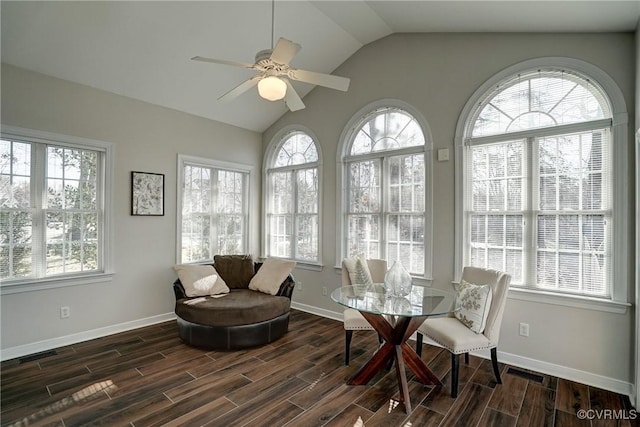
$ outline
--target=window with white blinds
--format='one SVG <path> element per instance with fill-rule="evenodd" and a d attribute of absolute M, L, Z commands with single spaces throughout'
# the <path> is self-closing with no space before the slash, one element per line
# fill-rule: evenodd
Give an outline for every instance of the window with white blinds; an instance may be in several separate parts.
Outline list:
<path fill-rule="evenodd" d="M 249 184 L 250 171 L 242 166 L 180 155 L 179 160 L 179 174 L 181 182 L 178 198 L 178 263 L 193 263 L 213 260 L 214 255 L 246 253 L 248 248 Z"/>
<path fill-rule="evenodd" d="M 426 274 L 425 263 L 427 254 L 425 237 L 426 219 L 426 194 L 425 135 L 416 118 L 403 109 L 392 107 L 384 107 L 369 112 L 359 119 L 355 126 L 343 160 L 346 189 L 346 203 L 343 222 L 345 242 L 343 257 L 362 254 L 369 258 L 384 258 L 391 264 L 398 259 L 412 275 L 422 276 Z"/>
<path fill-rule="evenodd" d="M 298 130 L 287 132 L 275 141 L 276 149 L 267 161 L 265 206 L 266 212 L 265 231 L 266 255 L 292 259 L 313 264 L 319 263 L 320 191 L 319 168 L 319 155 L 316 143 L 308 133 Z"/>
<path fill-rule="evenodd" d="M 472 265 L 505 270 L 512 275 L 511 286 L 601 298 L 612 298 L 612 223 L 613 219 L 612 162 L 612 115 L 608 100 L 603 91 L 589 79 L 575 72 L 537 69 L 505 80 L 487 93 L 470 116 L 464 154 L 464 262 Z"/>
<path fill-rule="evenodd" d="M 106 166 L 111 156 L 111 144 L 85 140 L 58 135 L 46 134 L 27 130 L 2 135 L 0 142 L 0 281 L 3 287 L 17 289 L 21 286 L 38 282 L 47 283 L 52 288 L 63 282 L 107 273 L 109 266 L 108 248 L 110 243 L 107 230 L 110 213 L 110 196 L 107 189 L 111 170 Z"/>

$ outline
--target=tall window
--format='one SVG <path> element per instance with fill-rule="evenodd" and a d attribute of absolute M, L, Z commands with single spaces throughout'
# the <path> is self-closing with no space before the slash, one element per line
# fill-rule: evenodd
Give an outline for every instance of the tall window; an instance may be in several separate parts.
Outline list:
<path fill-rule="evenodd" d="M 248 246 L 248 217 L 249 205 L 248 200 L 249 170 L 239 165 L 232 165 L 184 156 L 180 156 L 181 193 L 179 197 L 179 262 L 186 263 L 209 261 L 217 254 L 233 254 L 246 253 Z"/>
<path fill-rule="evenodd" d="M 267 213 L 265 233 L 267 255 L 294 259 L 304 262 L 319 263 L 319 206 L 320 202 L 319 177 L 319 160 L 318 149 L 312 137 L 306 132 L 295 130 L 286 133 L 278 140 L 276 149 L 267 157 L 266 184 L 267 195 L 265 204 Z"/>
<path fill-rule="evenodd" d="M 350 136 L 343 159 L 346 193 L 343 225 L 345 241 L 343 256 L 349 256 L 363 253 L 369 258 L 382 258 L 391 263 L 398 260 L 414 275 L 424 276 L 426 272 L 426 239 L 431 237 L 427 235 L 426 200 L 427 172 L 425 158 L 425 135 L 421 126 L 413 116 L 403 109 L 392 107 L 382 107 L 369 112 L 357 121 Z"/>
<path fill-rule="evenodd" d="M 45 279 L 74 277 L 105 272 L 106 197 L 105 193 L 107 144 L 102 147 L 82 146 L 63 141 L 51 141 L 16 135 L 4 135 L 0 142 L 0 275 L 3 285 L 11 285 Z"/>
<path fill-rule="evenodd" d="M 464 261 L 468 264 L 505 270 L 512 274 L 512 286 L 564 293 L 606 298 L 611 298 L 613 204 L 612 177 L 612 113 L 608 99 L 601 88 L 590 79 L 578 73 L 560 69 L 546 68 L 524 72 L 506 79 L 485 94 L 470 116 L 465 142 L 464 163 Z"/>

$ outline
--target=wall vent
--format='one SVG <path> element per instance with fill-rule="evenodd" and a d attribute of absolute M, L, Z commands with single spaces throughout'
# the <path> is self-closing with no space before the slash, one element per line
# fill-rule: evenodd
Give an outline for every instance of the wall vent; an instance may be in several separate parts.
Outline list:
<path fill-rule="evenodd" d="M 544 379 L 541 375 L 539 375 L 529 372 L 513 368 L 508 368 L 507 373 L 510 374 L 522 377 L 526 379 L 540 383 L 542 383 Z"/>

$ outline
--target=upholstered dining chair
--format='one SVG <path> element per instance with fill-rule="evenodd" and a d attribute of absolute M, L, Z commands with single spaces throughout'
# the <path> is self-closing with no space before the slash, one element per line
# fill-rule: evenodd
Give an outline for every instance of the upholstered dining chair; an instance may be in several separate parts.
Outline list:
<path fill-rule="evenodd" d="M 495 270 L 467 266 L 463 268 L 462 279 L 468 283 L 478 285 L 489 285 L 491 289 L 491 301 L 483 333 L 476 333 L 455 317 L 428 318 L 418 329 L 417 334 L 416 352 L 420 355 L 422 350 L 423 334 L 446 349 L 451 353 L 451 394 L 453 398 L 457 397 L 458 387 L 459 355 L 465 353 L 465 364 L 469 363 L 469 352 L 477 350 L 490 349 L 493 370 L 497 383 L 501 385 L 501 381 L 497 359 L 497 347 L 499 339 L 499 335 L 511 277 L 508 273 Z"/>
<path fill-rule="evenodd" d="M 343 311 L 343 318 L 345 333 L 345 365 L 349 365 L 350 353 L 350 346 L 354 330 L 369 330 L 373 331 L 374 329 L 360 313 L 357 309 L 348 308 Z M 384 278 L 387 270 L 387 264 L 386 260 L 378 259 L 368 259 L 367 262 L 372 281 L 375 283 L 380 283 L 384 282 Z M 348 286 L 352 285 L 348 270 L 343 259 L 342 266 L 342 286 Z"/>

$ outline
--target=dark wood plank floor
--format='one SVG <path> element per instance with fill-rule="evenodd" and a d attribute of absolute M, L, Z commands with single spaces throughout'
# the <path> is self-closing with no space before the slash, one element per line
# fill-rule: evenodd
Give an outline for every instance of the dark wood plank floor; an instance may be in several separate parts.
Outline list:
<path fill-rule="evenodd" d="M 505 365 L 501 366 L 503 385 L 495 384 L 489 361 L 472 357 L 468 366 L 461 363 L 459 397 L 452 400 L 448 387 L 426 387 L 411 379 L 409 389 L 414 410 L 408 417 L 399 398 L 394 369 L 380 374 L 367 386 L 346 386 L 345 381 L 371 355 L 377 344 L 376 334 L 366 331 L 354 333 L 351 367 L 343 364 L 344 333 L 342 323 L 293 310 L 288 334 L 276 342 L 261 348 L 232 352 L 205 351 L 188 347 L 179 341 L 175 322 L 164 323 L 57 349 L 49 354 L 6 361 L 1 364 L 1 425 L 25 426 L 162 426 L 368 426 L 632 426 L 630 421 L 579 420 L 575 413 L 580 409 L 631 410 L 629 399 L 611 392 Z M 423 357 L 433 371 L 447 384 L 449 378 L 450 354 L 442 349 L 424 345 Z"/>

